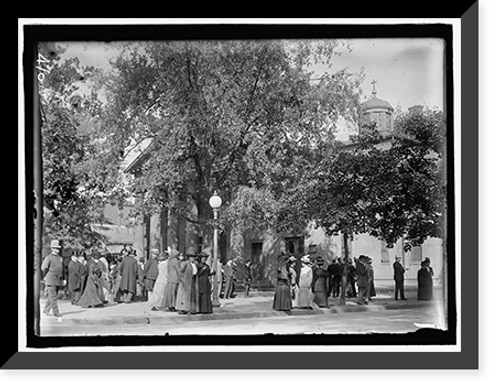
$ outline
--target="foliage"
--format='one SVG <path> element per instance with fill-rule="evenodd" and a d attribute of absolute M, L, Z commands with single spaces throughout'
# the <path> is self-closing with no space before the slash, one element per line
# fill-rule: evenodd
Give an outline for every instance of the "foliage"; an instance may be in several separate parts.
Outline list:
<path fill-rule="evenodd" d="M 330 60 L 343 41 L 324 41 L 313 45 L 304 41 L 225 41 L 171 42 L 149 42 L 127 45 L 113 61 L 113 71 L 106 79 L 107 100 L 105 129 L 117 156 L 146 139 L 152 139 L 150 158 L 143 164 L 134 184 L 134 193 L 142 196 L 137 206 L 138 213 L 149 213 L 165 207 L 195 223 L 203 224 L 209 220 L 211 213 L 207 200 L 216 188 L 225 201 L 231 203 L 226 220 L 228 224 L 251 226 L 273 223 L 281 200 L 319 158 L 323 149 L 334 142 L 336 120 L 341 116 L 352 120 L 356 118 L 361 76 L 344 71 L 315 78 L 309 67 L 317 61 Z M 198 207 L 193 214 L 192 202 Z"/>
<path fill-rule="evenodd" d="M 106 73 L 91 67 L 82 67 L 77 59 L 61 61 L 62 48 L 50 44 L 40 45 L 42 54 L 51 60 L 51 69 L 41 87 L 45 207 L 50 211 L 45 220 L 47 234 L 83 246 L 98 244 L 103 239 L 92 232 L 92 225 L 103 221 L 103 207 L 106 202 L 121 202 L 129 189 L 138 197 L 136 214 L 149 214 L 167 208 L 204 228 L 213 217 L 207 201 L 216 188 L 224 200 L 223 223 L 238 230 L 274 228 L 278 231 L 302 231 L 312 220 L 329 234 L 371 234 L 392 245 L 403 236 L 410 246 L 422 243 L 428 236 L 443 236 L 444 197 L 443 162 L 444 119 L 440 111 L 415 107 L 395 120 L 396 135 L 389 149 L 373 125 L 354 138 L 348 148 L 335 140 L 337 119 L 342 118 L 351 123 L 358 123 L 360 75 L 351 74 L 347 70 L 318 76 L 310 70 L 315 63 L 334 61 L 340 47 L 348 42 L 332 41 L 187 41 L 145 42 L 125 44 L 112 62 L 112 70 Z M 131 150 L 146 140 L 151 140 L 148 153 L 130 187 L 120 171 Z"/>
<path fill-rule="evenodd" d="M 367 233 L 385 240 L 390 247 L 400 238 L 405 238 L 407 247 L 421 244 L 428 236 L 442 237 L 445 194 L 443 179 L 442 141 L 444 136 L 444 125 L 442 113 L 434 110 L 412 110 L 396 120 L 396 136 L 389 145 L 383 143 L 375 128 L 367 129 L 355 139 L 354 148 L 340 148 L 328 154 L 311 175 L 311 181 L 297 190 L 280 213 L 278 219 L 282 230 L 290 229 L 294 223 L 312 221 L 324 228 L 327 234 L 345 234 L 351 237 L 356 234 Z"/>
<path fill-rule="evenodd" d="M 44 225 L 45 241 L 56 238 L 64 241 L 65 245 L 82 248 L 102 244 L 106 239 L 92 230 L 92 224 L 103 223 L 103 210 L 105 203 L 120 193 L 110 185 L 118 171 L 106 151 L 105 142 L 99 138 L 102 103 L 98 97 L 98 90 L 93 87 L 93 79 L 98 72 L 94 67 L 82 67 L 77 59 L 62 60 L 61 56 L 65 51 L 64 47 L 51 43 L 41 43 L 39 47 L 39 53 L 50 61 L 50 71 L 40 85 L 40 102 L 42 117 L 42 153 L 44 201 Z"/>

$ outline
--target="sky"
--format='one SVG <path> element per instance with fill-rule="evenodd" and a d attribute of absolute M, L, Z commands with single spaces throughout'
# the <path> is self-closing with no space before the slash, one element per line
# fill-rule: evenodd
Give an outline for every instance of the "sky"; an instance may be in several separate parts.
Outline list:
<path fill-rule="evenodd" d="M 377 98 L 387 101 L 395 108 L 399 105 L 404 112 L 413 105 L 422 105 L 442 110 L 444 106 L 443 97 L 443 85 L 444 69 L 443 65 L 444 49 L 444 43 L 441 39 L 427 38 L 390 38 L 380 39 L 354 39 L 350 40 L 351 51 L 346 46 L 339 49 L 342 54 L 333 58 L 331 67 L 319 65 L 314 66 L 313 70 L 319 74 L 326 72 L 333 73 L 346 68 L 353 73 L 364 72 L 365 78 L 361 88 L 365 100 L 371 99 L 373 88 L 372 80 L 376 81 L 375 86 Z M 82 65 L 92 65 L 106 70 L 110 69 L 109 59 L 116 53 L 106 43 L 94 42 L 70 42 L 63 44 L 68 47 L 62 58 L 78 57 Z M 337 124 L 338 129 L 337 138 L 342 141 L 347 140 L 354 131 L 341 120 Z M 146 146 L 141 146 L 141 150 Z"/>
<path fill-rule="evenodd" d="M 360 39 L 352 40 L 352 51 L 343 50 L 343 55 L 334 59 L 336 71 L 347 67 L 351 72 L 358 73 L 363 67 L 366 78 L 362 86 L 363 93 L 369 98 L 373 89 L 372 80 L 376 81 L 377 97 L 387 101 L 395 108 L 399 103 L 404 111 L 414 105 L 420 104 L 430 107 L 443 108 L 443 85 L 444 69 L 443 65 L 444 47 L 443 41 L 439 39 L 423 38 L 392 38 L 388 39 Z"/>
<path fill-rule="evenodd" d="M 407 110 L 410 106 L 421 104 L 430 107 L 443 108 L 443 82 L 444 70 L 443 65 L 444 45 L 442 40 L 430 38 L 390 38 L 386 39 L 356 39 L 350 40 L 352 51 L 342 48 L 342 55 L 334 58 L 332 68 L 316 66 L 315 70 L 319 73 L 328 72 L 334 72 L 347 68 L 354 73 L 359 73 L 363 69 L 366 77 L 361 89 L 368 100 L 373 89 L 372 80 L 376 81 L 377 97 L 387 101 L 394 107 L 399 104 L 403 110 Z M 93 42 L 72 42 L 67 44 L 67 51 L 62 58 L 78 57 L 83 65 L 92 65 L 106 69 L 110 69 L 109 60 L 114 54 L 104 43 Z"/>

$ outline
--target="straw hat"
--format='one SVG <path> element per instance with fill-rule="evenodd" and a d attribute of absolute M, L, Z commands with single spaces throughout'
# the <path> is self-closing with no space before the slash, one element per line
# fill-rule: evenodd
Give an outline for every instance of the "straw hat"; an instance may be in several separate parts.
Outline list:
<path fill-rule="evenodd" d="M 61 248 L 59 241 L 60 240 L 52 240 L 50 244 L 50 248 Z"/>

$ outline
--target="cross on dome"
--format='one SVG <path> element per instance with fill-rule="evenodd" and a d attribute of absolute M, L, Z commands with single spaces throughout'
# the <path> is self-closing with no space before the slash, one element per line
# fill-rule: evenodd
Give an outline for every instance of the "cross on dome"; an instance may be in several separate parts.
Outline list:
<path fill-rule="evenodd" d="M 372 92 L 374 96 L 377 94 L 375 87 L 375 85 L 377 82 L 374 78 L 373 80 L 370 84 L 374 85 L 373 86 L 373 90 Z"/>

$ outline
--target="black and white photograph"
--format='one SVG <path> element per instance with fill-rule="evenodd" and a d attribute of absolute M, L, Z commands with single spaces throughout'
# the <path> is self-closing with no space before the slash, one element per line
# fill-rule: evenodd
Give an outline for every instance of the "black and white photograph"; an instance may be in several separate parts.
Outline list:
<path fill-rule="evenodd" d="M 26 217 L 27 225 L 26 282 L 26 324 L 28 345 L 33 347 L 138 346 L 302 346 L 329 347 L 378 345 L 420 351 L 457 347 L 460 305 L 456 235 L 456 95 L 453 24 L 364 25 L 362 35 L 355 25 L 212 25 L 166 24 L 129 26 L 130 34 L 121 34 L 125 27 L 83 25 L 53 26 L 29 47 L 32 68 L 22 70 L 32 81 L 26 140 Z"/>

